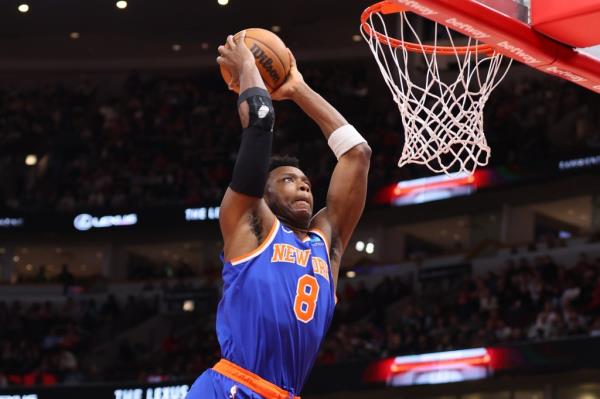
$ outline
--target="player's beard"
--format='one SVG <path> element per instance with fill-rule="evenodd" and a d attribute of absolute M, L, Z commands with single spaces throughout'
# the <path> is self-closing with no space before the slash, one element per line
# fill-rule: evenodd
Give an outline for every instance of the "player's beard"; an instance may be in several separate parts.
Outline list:
<path fill-rule="evenodd" d="M 268 202 L 268 206 L 278 219 L 285 225 L 293 230 L 304 232 L 308 231 L 310 225 L 310 221 L 312 217 L 312 212 L 305 214 L 301 214 L 293 212 L 285 207 L 274 201 L 272 202 Z"/>

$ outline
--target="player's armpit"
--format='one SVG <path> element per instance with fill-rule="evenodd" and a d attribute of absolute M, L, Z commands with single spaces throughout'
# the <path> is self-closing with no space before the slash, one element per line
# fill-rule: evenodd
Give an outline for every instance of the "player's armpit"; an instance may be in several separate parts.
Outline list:
<path fill-rule="evenodd" d="M 276 220 L 275 216 L 268 207 L 264 200 L 238 193 L 230 188 L 228 188 L 221 204 L 221 208 L 219 217 L 220 227 L 223 236 L 224 244 L 224 254 L 225 260 L 230 260 L 244 255 L 259 247 L 264 240 L 268 232 Z"/>

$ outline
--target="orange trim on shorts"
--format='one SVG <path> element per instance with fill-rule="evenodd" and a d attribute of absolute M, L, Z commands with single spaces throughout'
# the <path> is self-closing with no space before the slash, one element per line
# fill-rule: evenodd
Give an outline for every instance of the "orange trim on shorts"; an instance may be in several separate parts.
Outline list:
<path fill-rule="evenodd" d="M 225 359 L 222 359 L 213 366 L 213 370 L 236 382 L 240 383 L 266 399 L 300 399 L 300 396 L 294 396 L 289 392 L 251 372 Z"/>
<path fill-rule="evenodd" d="M 276 232 L 280 222 L 276 219 L 266 237 L 260 245 L 255 249 L 241 256 L 236 257 L 228 261 L 232 264 L 240 263 L 241 261 L 248 260 L 253 257 L 259 254 L 269 245 L 273 238 Z"/>

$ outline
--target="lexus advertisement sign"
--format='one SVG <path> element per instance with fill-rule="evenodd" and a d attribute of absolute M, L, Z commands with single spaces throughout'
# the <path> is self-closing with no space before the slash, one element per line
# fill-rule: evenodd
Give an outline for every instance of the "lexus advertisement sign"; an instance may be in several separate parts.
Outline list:
<path fill-rule="evenodd" d="M 92 385 L 31 389 L 23 388 L 18 390 L 14 393 L 0 393 L 0 399 L 65 399 L 74 398 L 97 399 L 184 399 L 189 389 L 189 384 L 163 384 L 153 385 L 132 385 L 126 386 Z"/>
<path fill-rule="evenodd" d="M 110 232 L 124 230 L 139 230 L 162 229 L 169 227 L 201 226 L 205 223 L 218 220 L 220 210 L 218 206 L 203 206 L 201 207 L 186 207 L 133 210 L 125 212 L 103 211 L 88 211 L 75 214 L 59 213 L 13 214 L 0 214 L 0 234 L 4 232 L 9 233 L 21 231 L 28 232 L 52 232 L 69 233 Z"/>

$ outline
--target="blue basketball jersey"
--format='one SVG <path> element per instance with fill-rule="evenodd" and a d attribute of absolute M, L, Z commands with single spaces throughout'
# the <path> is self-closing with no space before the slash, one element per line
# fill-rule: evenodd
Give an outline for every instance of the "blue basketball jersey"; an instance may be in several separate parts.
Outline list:
<path fill-rule="evenodd" d="M 243 257 L 224 262 L 223 275 L 224 284 L 223 293 L 217 312 L 217 333 L 221 349 L 222 357 L 254 373 L 284 389 L 298 395 L 313 365 L 333 315 L 335 304 L 334 283 L 329 261 L 328 242 L 321 232 L 312 230 L 306 239 L 301 240 L 277 220 L 263 243 L 253 252 Z"/>

